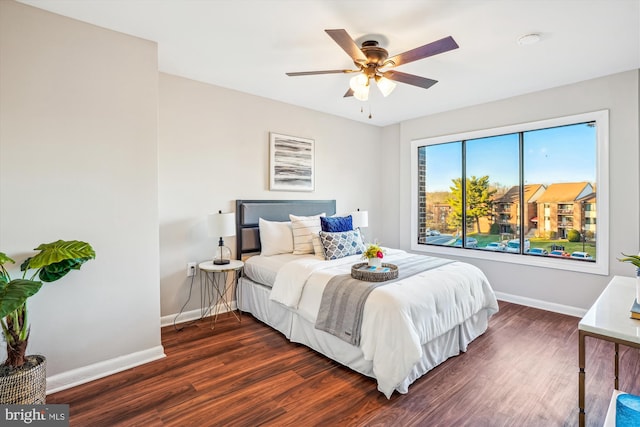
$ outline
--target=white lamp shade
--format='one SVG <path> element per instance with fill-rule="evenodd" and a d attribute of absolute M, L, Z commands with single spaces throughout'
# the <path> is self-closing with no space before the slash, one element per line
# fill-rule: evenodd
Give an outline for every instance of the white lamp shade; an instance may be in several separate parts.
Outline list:
<path fill-rule="evenodd" d="M 350 87 L 353 91 L 353 96 L 357 99 L 363 101 L 367 101 L 370 87 L 369 84 L 369 79 L 366 75 L 362 74 L 358 74 L 350 79 Z"/>
<path fill-rule="evenodd" d="M 352 219 L 352 224 L 354 228 L 364 228 L 368 227 L 368 211 L 362 211 L 358 210 L 351 213 Z"/>
<path fill-rule="evenodd" d="M 376 81 L 377 85 L 384 97 L 386 97 L 395 89 L 396 85 L 396 83 L 384 77 L 380 77 L 382 78 L 376 79 Z"/>
<path fill-rule="evenodd" d="M 362 89 L 361 89 L 354 91 L 353 96 L 357 99 L 361 101 L 367 101 L 368 99 L 369 90 L 369 86 L 366 86 Z"/>
<path fill-rule="evenodd" d="M 208 220 L 209 236 L 212 237 L 236 236 L 235 213 L 215 213 L 209 215 Z"/>
<path fill-rule="evenodd" d="M 368 82 L 369 80 L 367 76 L 361 73 L 356 75 L 350 79 L 350 88 L 355 91 L 357 91 L 367 86 L 368 86 Z"/>

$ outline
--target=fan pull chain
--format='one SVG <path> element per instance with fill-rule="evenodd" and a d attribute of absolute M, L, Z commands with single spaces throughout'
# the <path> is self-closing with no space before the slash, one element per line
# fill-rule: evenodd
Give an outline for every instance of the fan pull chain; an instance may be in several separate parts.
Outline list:
<path fill-rule="evenodd" d="M 372 119 L 371 105 L 369 103 L 369 113 L 368 118 L 371 119 Z M 364 112 L 364 108 L 361 104 L 361 109 L 360 111 L 362 115 Z"/>

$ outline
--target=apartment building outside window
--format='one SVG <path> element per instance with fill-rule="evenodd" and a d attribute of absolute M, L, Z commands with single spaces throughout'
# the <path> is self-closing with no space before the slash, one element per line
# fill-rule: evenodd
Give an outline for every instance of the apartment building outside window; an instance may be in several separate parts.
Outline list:
<path fill-rule="evenodd" d="M 600 273 L 608 269 L 608 236 L 598 235 L 598 228 L 606 224 L 608 215 L 606 208 L 608 181 L 606 165 L 608 141 L 608 113 L 603 111 L 533 123 L 414 141 L 412 145 L 413 173 L 412 249 L 426 252 L 451 253 L 482 258 L 499 259 L 513 262 Z"/>

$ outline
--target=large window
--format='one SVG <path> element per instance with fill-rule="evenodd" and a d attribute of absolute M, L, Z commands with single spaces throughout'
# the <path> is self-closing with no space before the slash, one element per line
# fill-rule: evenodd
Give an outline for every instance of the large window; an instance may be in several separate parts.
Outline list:
<path fill-rule="evenodd" d="M 608 274 L 607 191 L 607 156 L 608 113 L 604 111 L 508 127 L 412 141 L 413 180 L 412 246 L 414 250 L 462 255 L 557 268 Z"/>

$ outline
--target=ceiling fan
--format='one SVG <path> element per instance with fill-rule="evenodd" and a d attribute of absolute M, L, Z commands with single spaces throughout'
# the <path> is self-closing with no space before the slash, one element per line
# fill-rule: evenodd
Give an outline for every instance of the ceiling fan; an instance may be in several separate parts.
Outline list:
<path fill-rule="evenodd" d="M 352 59 L 357 69 L 353 70 L 333 70 L 298 72 L 287 72 L 287 76 L 299 76 L 323 74 L 348 73 L 359 73 L 350 79 L 350 89 L 345 93 L 344 97 L 352 96 L 365 102 L 368 98 L 371 78 L 373 79 L 385 97 L 391 93 L 396 85 L 393 81 L 409 84 L 427 89 L 438 81 L 389 69 L 401 65 L 455 49 L 459 47 L 453 38 L 449 36 L 389 58 L 387 50 L 379 46 L 377 41 L 373 40 L 364 41 L 360 48 L 345 29 L 330 29 L 325 31 Z"/>

